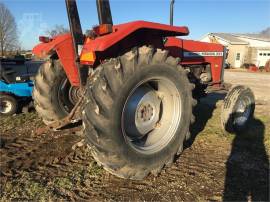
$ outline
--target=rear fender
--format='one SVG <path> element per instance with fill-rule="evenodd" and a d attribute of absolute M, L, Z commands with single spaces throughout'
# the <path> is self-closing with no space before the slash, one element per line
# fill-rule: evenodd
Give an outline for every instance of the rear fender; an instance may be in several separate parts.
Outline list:
<path fill-rule="evenodd" d="M 113 25 L 113 32 L 109 34 L 97 37 L 97 38 L 85 41 L 82 51 L 81 56 L 86 55 L 92 52 L 95 52 L 97 57 L 96 58 L 97 62 L 104 59 L 114 57 L 136 46 L 147 45 L 154 45 L 157 47 L 163 46 L 162 38 L 169 36 L 182 36 L 190 34 L 188 28 L 184 26 L 180 27 L 157 23 L 142 21 L 136 21 L 117 25 Z M 82 59 L 81 62 L 84 64 Z"/>
<path fill-rule="evenodd" d="M 176 26 L 172 26 L 164 24 L 150 22 L 142 21 L 136 21 L 132 22 L 116 25 L 113 26 L 113 33 L 102 36 L 99 37 L 94 40 L 92 40 L 90 44 L 85 44 L 85 46 L 87 46 L 89 51 L 97 51 L 101 52 L 104 51 L 115 44 L 132 34 L 139 31 L 146 33 L 150 33 L 154 37 L 178 36 L 184 36 L 189 34 L 189 32 L 188 28 L 184 26 L 180 27 Z"/>
<path fill-rule="evenodd" d="M 33 54 L 40 58 L 46 58 L 50 57 L 54 54 L 56 53 L 66 73 L 67 77 L 72 85 L 75 86 L 79 86 L 80 83 L 79 78 L 78 70 L 75 61 L 75 54 L 73 46 L 72 39 L 70 34 L 64 34 L 58 36 L 54 38 L 50 42 L 46 43 L 41 43 L 34 47 L 33 50 Z"/>
<path fill-rule="evenodd" d="M 162 38 L 168 36 L 181 36 L 188 35 L 189 31 L 187 27 L 181 27 L 173 26 L 162 24 L 143 21 L 135 21 L 127 23 L 113 26 L 113 32 L 109 34 L 98 37 L 92 40 L 85 40 L 82 51 L 80 56 L 82 65 L 93 65 L 94 67 L 101 61 L 107 58 L 115 57 L 120 54 L 124 51 L 129 50 L 134 46 L 147 45 L 154 45 L 158 47 L 163 46 Z M 76 66 L 75 59 L 75 52 L 73 46 L 72 39 L 70 34 L 63 34 L 65 35 L 60 35 L 54 38 L 48 43 L 42 43 L 33 48 L 33 53 L 39 57 L 44 58 L 50 56 L 56 52 L 70 82 L 74 86 L 78 86 L 80 82 L 79 81 L 79 75 L 78 70 Z M 93 57 L 88 57 L 92 60 L 83 62 L 82 56 L 89 55 L 93 55 L 93 52 L 97 56 L 94 60 Z"/>

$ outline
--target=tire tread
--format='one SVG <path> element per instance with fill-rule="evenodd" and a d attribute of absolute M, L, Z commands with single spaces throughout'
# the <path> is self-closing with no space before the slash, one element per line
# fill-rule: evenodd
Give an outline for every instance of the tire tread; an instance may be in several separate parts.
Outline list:
<path fill-rule="evenodd" d="M 104 169 L 121 178 L 126 178 L 139 180 L 144 178 L 149 174 L 158 175 L 165 166 L 170 166 L 174 159 L 175 155 L 179 155 L 183 149 L 183 143 L 173 156 L 162 162 L 154 167 L 148 168 L 150 167 L 145 168 L 135 165 L 128 164 L 118 153 L 116 148 L 110 138 L 111 134 L 108 130 L 110 125 L 110 120 L 101 113 L 98 114 L 94 112 L 96 105 L 102 110 L 98 111 L 107 111 L 111 109 L 114 97 L 119 91 L 125 80 L 131 77 L 134 71 L 144 65 L 160 63 L 165 63 L 173 66 L 179 70 L 185 81 L 189 83 L 187 76 L 183 68 L 177 64 L 180 62 L 179 58 L 174 58 L 168 55 L 168 51 L 157 49 L 155 52 L 153 47 L 149 46 L 143 46 L 137 49 L 135 48 L 117 58 L 108 60 L 98 67 L 97 68 L 97 72 L 96 79 L 94 79 L 87 85 L 87 98 L 88 100 L 84 106 L 84 110 L 82 118 L 85 125 L 84 131 L 88 144 L 90 144 L 92 155 L 99 165 L 102 165 Z M 102 82 L 107 82 L 108 89 L 112 91 L 112 94 L 104 92 L 103 93 L 100 86 Z M 191 97 L 190 101 L 194 106 L 197 102 Z M 190 83 L 190 89 L 193 87 Z M 190 90 L 190 95 L 192 94 Z"/>

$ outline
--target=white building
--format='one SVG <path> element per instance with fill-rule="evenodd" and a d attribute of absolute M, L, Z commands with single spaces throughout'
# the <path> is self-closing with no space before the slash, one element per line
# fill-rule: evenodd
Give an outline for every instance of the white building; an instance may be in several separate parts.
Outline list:
<path fill-rule="evenodd" d="M 244 64 L 248 64 L 252 63 L 258 66 L 265 66 L 266 62 L 270 59 L 270 36 L 263 36 L 256 34 L 240 34 L 220 33 L 209 33 L 203 37 L 200 41 L 206 42 L 210 42 L 219 43 L 227 47 L 229 51 L 227 61 L 232 67 L 239 68 Z"/>

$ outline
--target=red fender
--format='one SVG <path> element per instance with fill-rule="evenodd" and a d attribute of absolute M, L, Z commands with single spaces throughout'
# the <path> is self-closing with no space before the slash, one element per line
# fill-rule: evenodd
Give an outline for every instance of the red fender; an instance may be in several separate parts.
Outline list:
<path fill-rule="evenodd" d="M 132 22 L 116 25 L 113 26 L 113 31 L 112 33 L 107 35 L 101 36 L 90 42 L 90 43 L 85 43 L 83 51 L 100 51 L 100 52 L 104 51 L 129 35 L 139 30 L 151 31 L 153 36 L 160 36 L 164 37 L 169 36 L 184 36 L 189 34 L 189 32 L 188 28 L 184 26 L 180 27 L 176 26 L 172 26 L 164 24 L 150 22 L 142 21 L 135 21 L 133 22 Z"/>
<path fill-rule="evenodd" d="M 79 86 L 80 83 L 79 78 L 78 70 L 75 61 L 75 54 L 73 46 L 72 39 L 70 34 L 62 34 L 64 35 L 59 35 L 52 39 L 50 42 L 46 43 L 41 43 L 34 47 L 33 50 L 33 54 L 41 58 L 45 58 L 56 52 L 63 67 L 71 84 L 74 86 Z"/>
<path fill-rule="evenodd" d="M 115 44 L 116 44 L 128 36 L 137 31 L 140 30 L 146 31 L 155 37 L 178 36 L 188 35 L 189 31 L 187 27 L 180 27 L 150 22 L 142 21 L 136 21 L 127 23 L 113 26 L 113 32 L 104 36 L 100 36 L 92 40 L 86 40 L 84 45 L 82 51 L 81 55 L 86 53 L 93 52 L 102 52 L 106 50 Z M 65 35 L 60 35 L 54 38 L 50 42 L 46 43 L 42 43 L 33 48 L 33 53 L 36 55 L 43 58 L 55 51 L 56 51 L 60 61 L 61 62 L 69 80 L 72 85 L 77 86 L 79 85 L 79 80 L 78 71 L 75 62 L 75 58 L 74 49 L 72 43 L 72 39 L 70 34 L 63 34 Z"/>

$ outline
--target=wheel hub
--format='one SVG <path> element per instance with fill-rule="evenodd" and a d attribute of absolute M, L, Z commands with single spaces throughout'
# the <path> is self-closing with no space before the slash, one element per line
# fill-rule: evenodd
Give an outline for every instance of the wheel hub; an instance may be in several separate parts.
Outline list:
<path fill-rule="evenodd" d="M 173 138 L 180 123 L 182 114 L 181 105 L 181 95 L 173 82 L 166 78 L 160 76 L 158 77 L 153 77 L 142 81 L 133 88 L 126 100 L 122 113 L 121 123 L 123 134 L 126 139 L 134 149 L 140 152 L 149 154 L 160 150 L 166 146 L 171 140 Z"/>
<path fill-rule="evenodd" d="M 61 82 L 59 86 L 58 93 L 58 98 L 59 104 L 63 111 L 64 111 L 67 113 L 69 113 L 75 105 L 79 99 L 81 95 L 81 92 L 79 87 L 71 85 L 67 78 L 64 78 Z"/>
<path fill-rule="evenodd" d="M 80 88 L 76 86 L 71 86 L 69 90 L 69 99 L 74 106 L 78 101 L 81 95 L 80 90 Z"/>
<path fill-rule="evenodd" d="M 153 117 L 153 113 L 154 109 L 153 106 L 149 104 L 147 105 L 143 105 L 145 104 L 141 105 L 137 113 L 137 117 L 140 121 L 144 122 L 151 121 L 149 120 Z"/>
<path fill-rule="evenodd" d="M 147 92 L 141 99 L 139 104 L 136 110 L 135 124 L 137 129 L 142 136 L 143 136 L 155 128 L 155 126 L 159 119 L 160 105 L 161 101 L 158 97 L 155 91 L 151 90 L 152 91 Z"/>
<path fill-rule="evenodd" d="M 12 106 L 11 102 L 4 100 L 5 101 L 2 100 L 0 104 L 0 112 L 4 114 L 7 113 L 9 113 L 11 111 L 12 107 Z"/>
<path fill-rule="evenodd" d="M 244 97 L 246 98 L 242 98 L 244 99 L 240 101 L 237 107 L 236 113 L 236 117 L 234 123 L 237 125 L 241 126 L 245 124 L 249 118 L 251 113 L 251 102 L 249 98 L 248 97 Z"/>
<path fill-rule="evenodd" d="M 131 138 L 134 139 L 140 139 L 150 131 L 154 129 L 157 122 L 158 122 L 160 109 L 160 105 L 161 101 L 153 89 L 145 85 L 143 85 L 136 89 L 136 90 L 129 99 L 127 103 L 126 114 L 125 122 L 126 130 Z"/>

